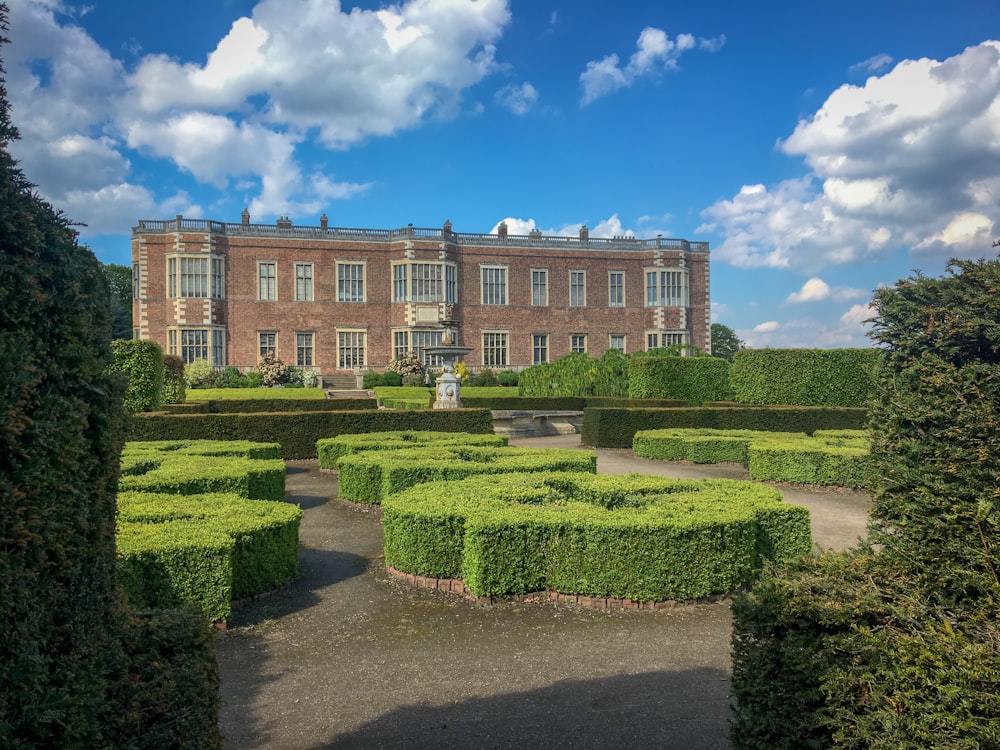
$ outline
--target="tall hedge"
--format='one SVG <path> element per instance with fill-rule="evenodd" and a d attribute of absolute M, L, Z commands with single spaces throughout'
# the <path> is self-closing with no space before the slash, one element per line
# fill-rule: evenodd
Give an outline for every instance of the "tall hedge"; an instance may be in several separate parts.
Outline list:
<path fill-rule="evenodd" d="M 186 399 L 186 382 L 184 376 L 185 363 L 181 357 L 167 354 L 163 356 L 164 367 L 162 397 L 161 404 L 184 404 Z"/>
<path fill-rule="evenodd" d="M 124 374 L 127 380 L 127 389 L 125 397 L 125 408 L 130 412 L 153 411 L 159 408 L 162 400 L 164 377 L 164 356 L 159 344 L 153 341 L 128 339 L 112 341 L 112 345 L 115 361 L 113 369 Z"/>
<path fill-rule="evenodd" d="M 700 406 L 706 401 L 724 401 L 732 399 L 733 395 L 729 380 L 730 363 L 724 359 L 709 357 L 633 357 L 630 362 L 628 385 L 629 398 L 664 398 L 685 400 L 692 406 Z"/>
<path fill-rule="evenodd" d="M 628 377 L 630 358 L 617 350 L 609 349 L 599 358 L 595 359 L 583 353 L 572 353 L 553 362 L 536 365 L 522 371 L 519 376 L 519 395 L 526 396 L 556 397 L 563 396 L 597 396 L 626 397 L 628 393 Z"/>
<path fill-rule="evenodd" d="M 116 602 L 114 529 L 115 489 L 122 438 L 122 380 L 108 370 L 112 364 L 109 289 L 101 265 L 87 249 L 79 246 L 68 220 L 39 198 L 8 152 L 7 144 L 17 137 L 0 78 L 0 359 L 0 616 L 0 742 L 6 747 L 108 747 L 103 734 L 106 717 L 115 710 L 107 702 L 111 678 L 125 662 L 119 636 L 122 618 Z M 0 29 L 6 30 L 6 7 L 0 4 Z"/>
<path fill-rule="evenodd" d="M 746 404 L 820 406 L 865 407 L 873 396 L 875 379 L 880 357 L 877 349 L 744 349 L 735 353 L 730 374 L 730 381 L 737 401 Z"/>

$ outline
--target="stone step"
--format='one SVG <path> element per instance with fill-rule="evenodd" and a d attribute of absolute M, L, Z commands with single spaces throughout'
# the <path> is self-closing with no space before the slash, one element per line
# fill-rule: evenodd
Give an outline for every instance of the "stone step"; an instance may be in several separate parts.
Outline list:
<path fill-rule="evenodd" d="M 329 390 L 355 390 L 358 388 L 356 375 L 352 374 L 332 374 L 322 376 L 323 388 Z"/>

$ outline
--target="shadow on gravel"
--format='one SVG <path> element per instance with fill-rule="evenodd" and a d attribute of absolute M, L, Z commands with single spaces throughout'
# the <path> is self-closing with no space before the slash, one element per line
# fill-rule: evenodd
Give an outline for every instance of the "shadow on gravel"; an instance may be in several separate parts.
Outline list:
<path fill-rule="evenodd" d="M 727 747 L 727 699 L 730 675 L 718 669 L 700 668 L 671 672 L 655 672 L 580 681 L 565 681 L 537 690 L 468 700 L 448 706 L 421 704 L 400 707 L 351 733 L 339 736 L 318 747 L 340 750 L 359 748 L 651 748 L 680 748 L 691 750 Z"/>

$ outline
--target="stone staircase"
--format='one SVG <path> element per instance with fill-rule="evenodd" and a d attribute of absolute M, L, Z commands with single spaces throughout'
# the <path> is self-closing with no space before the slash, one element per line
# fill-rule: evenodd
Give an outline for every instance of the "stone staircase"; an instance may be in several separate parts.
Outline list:
<path fill-rule="evenodd" d="M 357 390 L 358 386 L 356 376 L 348 373 L 342 374 L 322 375 L 322 388 L 325 390 Z"/>

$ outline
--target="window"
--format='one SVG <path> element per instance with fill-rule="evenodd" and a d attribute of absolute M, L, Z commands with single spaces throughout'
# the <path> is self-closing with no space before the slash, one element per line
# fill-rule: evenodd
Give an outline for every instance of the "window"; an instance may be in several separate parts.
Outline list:
<path fill-rule="evenodd" d="M 656 270 L 646 272 L 646 306 L 687 306 L 687 276 L 684 270 Z"/>
<path fill-rule="evenodd" d="M 393 302 L 455 302 L 457 298 L 457 270 L 455 264 L 438 262 L 421 262 L 417 263 L 398 263 L 393 265 Z"/>
<path fill-rule="evenodd" d="M 365 286 L 364 282 L 365 264 L 360 262 L 344 263 L 337 262 L 337 302 L 346 302 L 359 303 L 365 301 Z"/>
<path fill-rule="evenodd" d="M 410 351 L 409 344 L 409 331 L 395 331 L 393 335 L 393 359 L 398 359 L 403 357 Z"/>
<path fill-rule="evenodd" d="M 133 263 L 132 268 L 132 295 L 133 299 L 139 299 L 140 289 L 140 263 Z"/>
<path fill-rule="evenodd" d="M 177 329 L 168 329 L 168 353 L 180 356 L 186 364 L 199 360 L 204 360 L 215 366 L 225 365 L 225 331 L 221 328 L 187 328 Z"/>
<path fill-rule="evenodd" d="M 647 332 L 647 349 L 662 348 L 666 348 L 675 345 L 682 345 L 686 343 L 686 333 L 682 331 L 656 331 L 652 332 Z"/>
<path fill-rule="evenodd" d="M 225 271 L 224 258 L 218 257 L 211 257 L 211 278 L 212 298 L 221 299 L 225 297 Z"/>
<path fill-rule="evenodd" d="M 623 334 L 610 334 L 610 349 L 615 349 L 623 353 L 626 353 L 626 336 Z"/>
<path fill-rule="evenodd" d="M 411 351 L 415 352 L 421 361 L 425 366 L 436 367 L 443 365 L 443 358 L 440 356 L 433 356 L 426 354 L 426 349 L 432 347 L 441 345 L 443 332 L 439 330 L 416 330 L 411 332 Z"/>
<path fill-rule="evenodd" d="M 313 286 L 313 263 L 295 263 L 295 299 L 298 301 L 311 301 L 314 299 Z"/>
<path fill-rule="evenodd" d="M 310 332 L 304 332 L 300 333 L 296 333 L 296 365 L 300 367 L 312 367 L 314 360 L 314 334 Z"/>
<path fill-rule="evenodd" d="M 624 307 L 624 271 L 609 271 L 609 307 Z"/>
<path fill-rule="evenodd" d="M 482 365 L 489 367 L 507 367 L 508 363 L 508 334 L 499 332 L 486 332 L 482 334 Z"/>
<path fill-rule="evenodd" d="M 574 307 L 581 307 L 586 305 L 586 271 L 580 270 L 570 271 L 570 287 L 569 306 Z"/>
<path fill-rule="evenodd" d="M 573 353 L 587 353 L 587 338 L 586 334 L 573 334 L 570 338 L 570 351 Z"/>
<path fill-rule="evenodd" d="M 507 267 L 483 266 L 482 271 L 482 305 L 507 305 Z"/>
<path fill-rule="evenodd" d="M 548 362 L 548 335 L 542 334 L 535 334 L 533 337 L 533 364 L 539 364 Z"/>
<path fill-rule="evenodd" d="M 362 331 L 338 331 L 338 369 L 351 369 L 364 367 L 366 362 L 366 333 Z"/>
<path fill-rule="evenodd" d="M 206 298 L 210 296 L 214 298 L 222 298 L 224 290 L 224 258 L 206 255 L 199 256 L 172 256 L 167 259 L 168 268 L 167 289 L 168 296 L 172 298 Z M 136 263 L 133 267 L 133 294 L 138 295 L 140 265 Z"/>
<path fill-rule="evenodd" d="M 276 262 L 258 262 L 258 277 L 259 283 L 258 300 L 272 301 L 277 299 L 276 288 Z"/>
<path fill-rule="evenodd" d="M 258 333 L 259 344 L 258 349 L 258 353 L 259 357 L 264 357 L 269 355 L 273 356 L 277 356 L 276 336 L 276 332 L 270 331 L 263 331 Z"/>
<path fill-rule="evenodd" d="M 531 273 L 532 277 L 532 306 L 548 306 L 548 285 L 547 281 L 548 275 L 548 271 L 544 269 L 532 269 Z"/>

